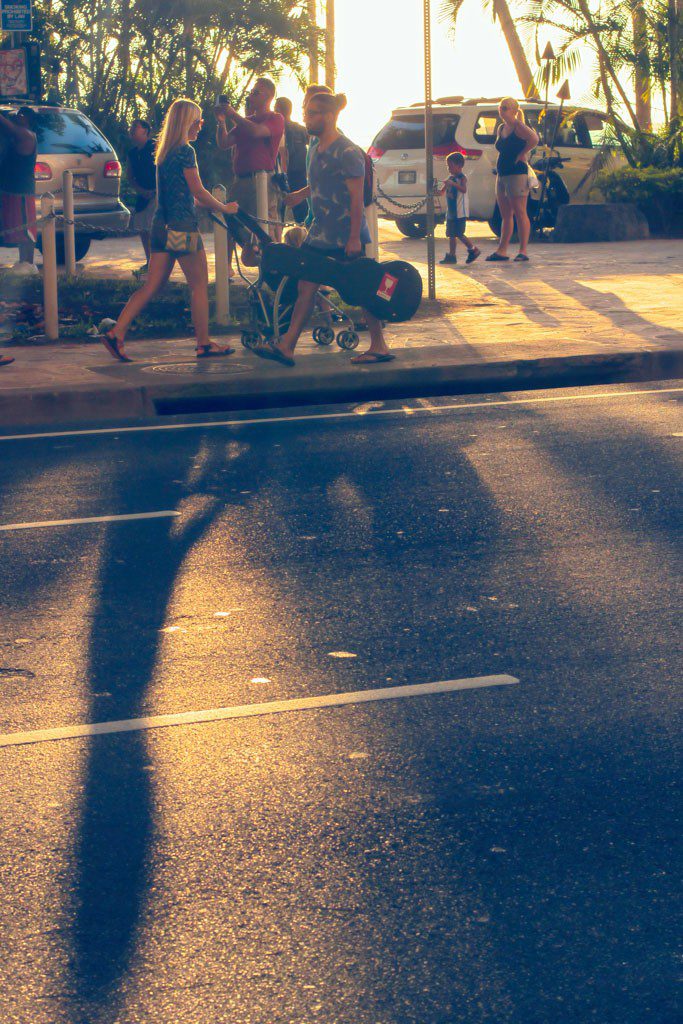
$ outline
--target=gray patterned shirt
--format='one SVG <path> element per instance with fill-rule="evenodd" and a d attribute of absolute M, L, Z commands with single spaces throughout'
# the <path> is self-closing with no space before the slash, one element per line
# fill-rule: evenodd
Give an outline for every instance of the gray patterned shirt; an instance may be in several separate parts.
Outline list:
<path fill-rule="evenodd" d="M 310 200 L 313 217 L 307 244 L 320 249 L 342 249 L 348 244 L 351 222 L 351 197 L 345 182 L 349 179 L 365 178 L 365 161 L 362 149 L 341 134 L 328 148 L 321 153 L 318 146 L 312 148 L 309 168 Z M 371 240 L 365 217 L 363 214 L 360 235 L 362 244 L 368 244 Z"/>

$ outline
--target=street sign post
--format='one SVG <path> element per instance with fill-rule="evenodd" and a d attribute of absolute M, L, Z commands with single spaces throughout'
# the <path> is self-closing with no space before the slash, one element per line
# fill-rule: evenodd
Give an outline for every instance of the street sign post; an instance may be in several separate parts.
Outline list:
<path fill-rule="evenodd" d="M 32 0 L 0 0 L 0 26 L 3 31 L 8 32 L 25 32 L 27 33 L 32 31 Z"/>
<path fill-rule="evenodd" d="M 423 0 L 424 36 L 425 113 L 425 167 L 426 189 L 427 251 L 428 285 L 428 298 L 433 301 L 436 297 L 435 236 L 434 173 L 433 138 L 432 74 L 431 37 L 431 0 Z"/>

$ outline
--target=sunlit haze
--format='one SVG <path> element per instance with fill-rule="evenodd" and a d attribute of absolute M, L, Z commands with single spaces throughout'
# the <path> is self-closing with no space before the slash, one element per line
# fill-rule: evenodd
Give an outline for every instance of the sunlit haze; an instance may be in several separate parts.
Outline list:
<path fill-rule="evenodd" d="M 369 144 L 394 107 L 419 101 L 424 95 L 423 34 L 423 10 L 421 0 L 403 0 L 399 5 L 393 0 L 336 0 L 337 88 L 347 94 L 349 104 L 340 123 L 348 135 L 364 146 Z M 439 20 L 439 0 L 433 0 L 433 88 L 435 97 L 455 94 L 492 96 L 519 92 L 519 84 L 500 29 L 475 0 L 466 3 L 458 20 L 456 37 L 449 35 L 448 27 Z M 278 91 L 288 90 L 297 108 L 300 104 L 300 94 L 297 84 L 281 78 Z"/>

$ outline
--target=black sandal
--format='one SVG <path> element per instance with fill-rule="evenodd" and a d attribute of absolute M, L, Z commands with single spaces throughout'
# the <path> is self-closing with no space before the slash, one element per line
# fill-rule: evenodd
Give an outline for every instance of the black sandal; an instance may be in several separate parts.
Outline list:
<path fill-rule="evenodd" d="M 214 348 L 210 345 L 203 345 L 195 349 L 197 359 L 203 359 L 223 357 L 233 354 L 236 350 L 228 345 L 225 349 Z"/>
<path fill-rule="evenodd" d="M 0 366 L 9 365 L 15 361 L 14 357 L 10 357 L 2 355 L 0 358 Z"/>
<path fill-rule="evenodd" d="M 486 257 L 486 262 L 508 262 L 511 257 L 503 256 L 496 252 Z"/>
<path fill-rule="evenodd" d="M 530 262 L 529 258 L 526 254 L 520 253 L 514 258 L 514 262 Z"/>
<path fill-rule="evenodd" d="M 98 338 L 104 345 L 108 352 L 116 359 L 127 364 L 134 361 L 120 350 L 121 341 L 111 332 L 107 331 Z"/>

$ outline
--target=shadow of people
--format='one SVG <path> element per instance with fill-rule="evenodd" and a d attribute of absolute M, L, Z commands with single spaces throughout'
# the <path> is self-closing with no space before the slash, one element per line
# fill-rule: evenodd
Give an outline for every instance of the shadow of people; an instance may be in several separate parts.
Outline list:
<path fill-rule="evenodd" d="M 71 886 L 71 965 L 79 1006 L 85 1006 L 93 1019 L 102 1009 L 115 1007 L 120 984 L 132 961 L 140 917 L 150 882 L 150 860 L 155 830 L 155 813 L 146 732 L 140 731 L 120 735 L 95 737 L 89 743 L 83 767 L 84 791 L 74 853 Z M 182 454 L 189 468 L 183 485 L 188 507 L 182 518 L 150 520 L 131 531 L 117 523 L 109 529 L 102 548 L 95 609 L 88 642 L 88 674 L 91 696 L 84 720 L 92 722 L 132 719 L 150 713 L 147 694 L 155 672 L 162 633 L 175 583 L 185 559 L 228 503 L 219 482 L 218 467 L 225 464 L 222 450 L 217 446 L 210 457 L 201 459 L 199 479 L 191 464 L 196 448 Z M 123 508 L 132 486 L 129 478 L 122 476 L 110 483 Z"/>

